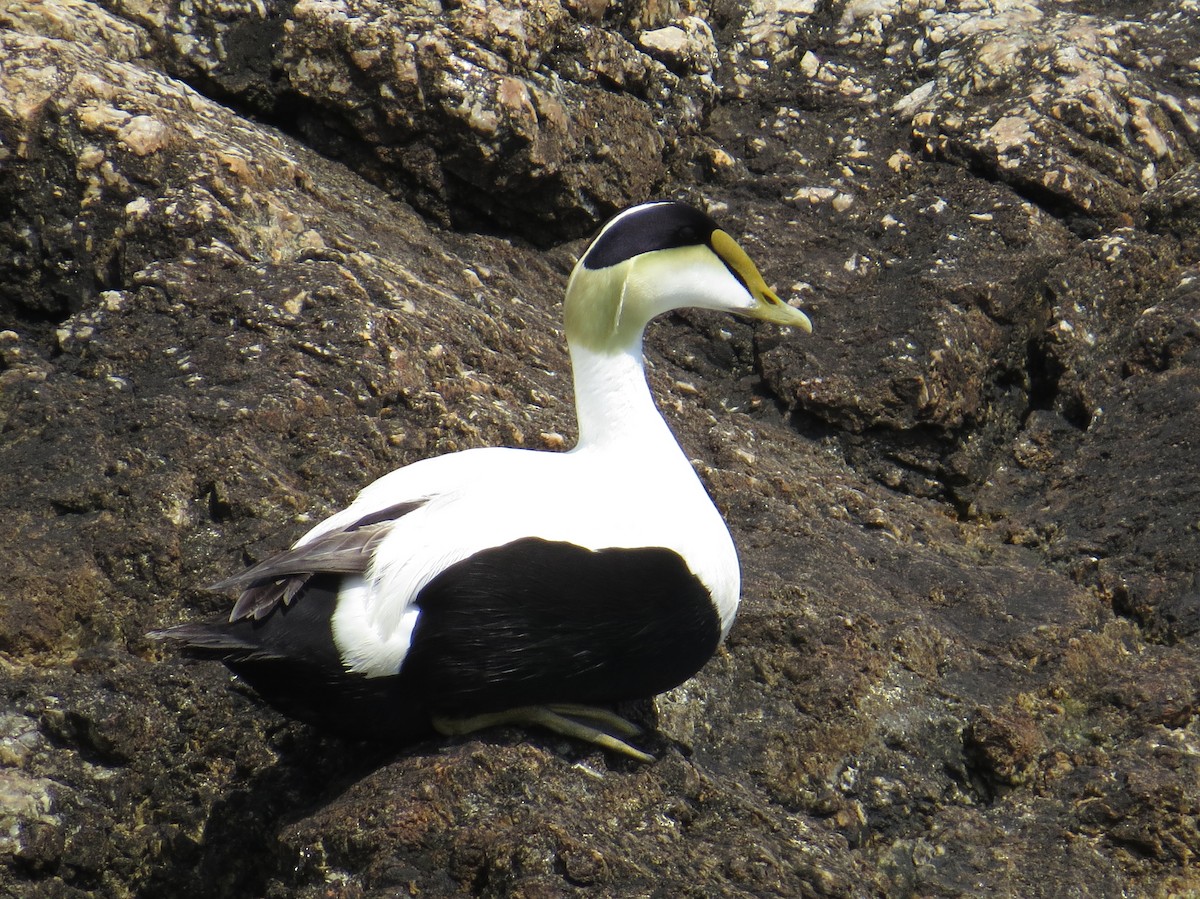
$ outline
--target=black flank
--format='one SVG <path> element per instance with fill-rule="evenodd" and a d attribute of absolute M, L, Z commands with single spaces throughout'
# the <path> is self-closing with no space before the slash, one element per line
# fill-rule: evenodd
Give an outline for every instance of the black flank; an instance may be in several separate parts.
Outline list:
<path fill-rule="evenodd" d="M 720 623 L 709 593 L 676 552 L 663 548 L 612 548 L 595 551 L 567 543 L 527 538 L 479 553 L 443 571 L 421 591 L 416 601 L 421 612 L 401 674 L 438 714 L 451 716 L 501 710 L 520 705 L 565 702 L 604 704 L 649 697 L 676 686 L 698 671 L 719 645 Z"/>
<path fill-rule="evenodd" d="M 273 706 L 299 720 L 350 735 L 393 738 L 405 740 L 418 739 L 432 732 L 428 714 L 419 695 L 413 696 L 396 677 L 369 678 L 346 671 L 333 641 L 331 621 L 342 576 L 325 574 L 310 578 L 289 605 L 276 604 L 265 617 L 204 625 L 183 625 L 160 634 L 167 639 L 182 642 L 189 655 L 222 661 Z"/>
<path fill-rule="evenodd" d="M 409 652 L 397 675 L 370 678 L 346 671 L 332 636 L 331 621 L 343 575 L 322 574 L 309 578 L 290 604 L 275 604 L 264 617 L 174 628 L 157 635 L 183 644 L 190 655 L 220 660 L 281 711 L 299 719 L 351 735 L 410 740 L 430 733 L 430 716 L 467 716 L 525 705 L 561 702 L 604 704 L 649 697 L 678 685 L 700 669 L 719 643 L 720 623 L 708 592 L 676 552 L 663 548 L 606 549 L 595 551 L 567 543 L 526 538 L 476 554 L 444 570 L 422 590 L 416 600 L 420 613 Z"/>

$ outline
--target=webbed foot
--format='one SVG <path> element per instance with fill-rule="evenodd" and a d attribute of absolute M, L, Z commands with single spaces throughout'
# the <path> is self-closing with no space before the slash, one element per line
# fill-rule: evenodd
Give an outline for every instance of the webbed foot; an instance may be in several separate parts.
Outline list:
<path fill-rule="evenodd" d="M 633 737 L 641 732 L 640 728 L 611 711 L 591 706 L 572 704 L 552 704 L 544 706 L 526 706 L 493 713 L 486 713 L 465 718 L 434 717 L 433 724 L 436 730 L 445 736 L 462 736 L 489 727 L 509 725 L 528 726 L 541 726 L 558 734 L 592 743 L 610 751 L 622 754 L 643 762 L 653 762 L 654 757 L 634 747 L 620 737 Z"/>

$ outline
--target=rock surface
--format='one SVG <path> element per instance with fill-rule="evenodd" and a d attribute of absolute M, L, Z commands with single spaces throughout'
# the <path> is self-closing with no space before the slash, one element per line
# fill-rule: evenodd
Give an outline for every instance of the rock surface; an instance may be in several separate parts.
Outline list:
<path fill-rule="evenodd" d="M 937 0 L 411 3 L 352 0 L 155 5 L 134 0 L 2 0 L 0 23 L 0 537 L 8 572 L 0 610 L 0 895 L 37 896 L 1188 896 L 1200 891 L 1200 240 L 1200 11 L 1193 2 L 1119 5 L 1037 0 L 946 4 Z M 627 711 L 647 725 L 656 764 L 641 766 L 536 732 L 500 731 L 400 748 L 342 742 L 281 718 L 213 666 L 164 655 L 143 633 L 228 608 L 201 587 L 285 545 L 374 476 L 427 455 L 490 443 L 561 449 L 575 427 L 557 305 L 579 241 L 606 213 L 656 193 L 707 203 L 787 295 L 799 295 L 817 325 L 811 338 L 690 312 L 652 326 L 648 346 L 656 395 L 736 534 L 746 576 L 742 612 L 724 650 L 689 684 Z"/>

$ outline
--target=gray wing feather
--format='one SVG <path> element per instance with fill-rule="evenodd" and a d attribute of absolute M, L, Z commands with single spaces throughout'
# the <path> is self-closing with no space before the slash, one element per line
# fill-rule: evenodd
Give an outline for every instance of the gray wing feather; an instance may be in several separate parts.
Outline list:
<path fill-rule="evenodd" d="M 422 503 L 403 503 L 368 515 L 345 528 L 325 534 L 305 544 L 275 555 L 248 569 L 209 587 L 214 593 L 240 589 L 240 595 L 230 615 L 230 622 L 249 617 L 261 619 L 270 613 L 278 604 L 289 605 L 311 577 L 320 574 L 362 574 L 369 567 L 375 548 L 386 534 L 394 520 L 417 507 Z"/>

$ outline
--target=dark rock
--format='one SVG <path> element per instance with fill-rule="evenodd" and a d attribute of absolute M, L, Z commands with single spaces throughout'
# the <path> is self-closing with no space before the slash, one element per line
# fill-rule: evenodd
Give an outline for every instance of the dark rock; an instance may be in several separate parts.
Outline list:
<path fill-rule="evenodd" d="M 1146 193 L 1142 202 L 1152 228 L 1193 239 L 1200 234 L 1200 164 L 1192 163 Z"/>
<path fill-rule="evenodd" d="M 390 4 L 360 0 L 349 4 L 228 2 L 215 14 L 185 4 L 154 12 L 137 3 L 117 3 L 117 9 L 140 27 L 151 47 L 142 49 L 172 74 L 269 119 L 444 223 L 499 228 L 545 243 L 586 234 L 601 220 L 626 205 L 646 198 L 664 176 L 663 151 L 678 133 L 694 132 L 713 83 L 689 85 L 618 33 L 598 29 L 585 15 L 550 0 Z M 704 69 L 704 53 L 693 50 L 681 60 L 682 73 Z M 663 103 L 673 110 L 668 127 L 654 112 Z"/>
<path fill-rule="evenodd" d="M 156 5 L 53 0 L 0 9 L 0 537 L 8 572 L 0 614 L 0 894 L 19 896 L 390 896 L 394 895 L 1183 896 L 1198 890 L 1200 529 L 1196 468 L 1200 397 L 1195 176 L 1200 95 L 1195 17 L 1177 3 L 1119 7 L 1040 0 L 984 9 L 866 2 L 383 4 L 375 0 Z M 144 632 L 228 609 L 201 587 L 286 545 L 374 476 L 427 455 L 490 443 L 561 449 L 574 429 L 558 306 L 577 238 L 610 211 L 656 191 L 705 203 L 817 325 L 809 339 L 693 311 L 650 328 L 651 381 L 667 415 L 731 524 L 744 561 L 744 606 L 726 645 L 697 678 L 632 709 L 658 762 L 643 767 L 543 733 L 506 730 L 403 747 L 348 743 L 281 718 L 215 666 L 163 656 Z"/>
<path fill-rule="evenodd" d="M 997 712 L 987 708 L 981 708 L 975 712 L 969 722 L 966 734 L 967 757 L 974 760 L 976 773 L 989 785 L 1019 786 L 1028 780 L 1042 747 L 1041 735 L 1032 715 L 1020 709 Z"/>

